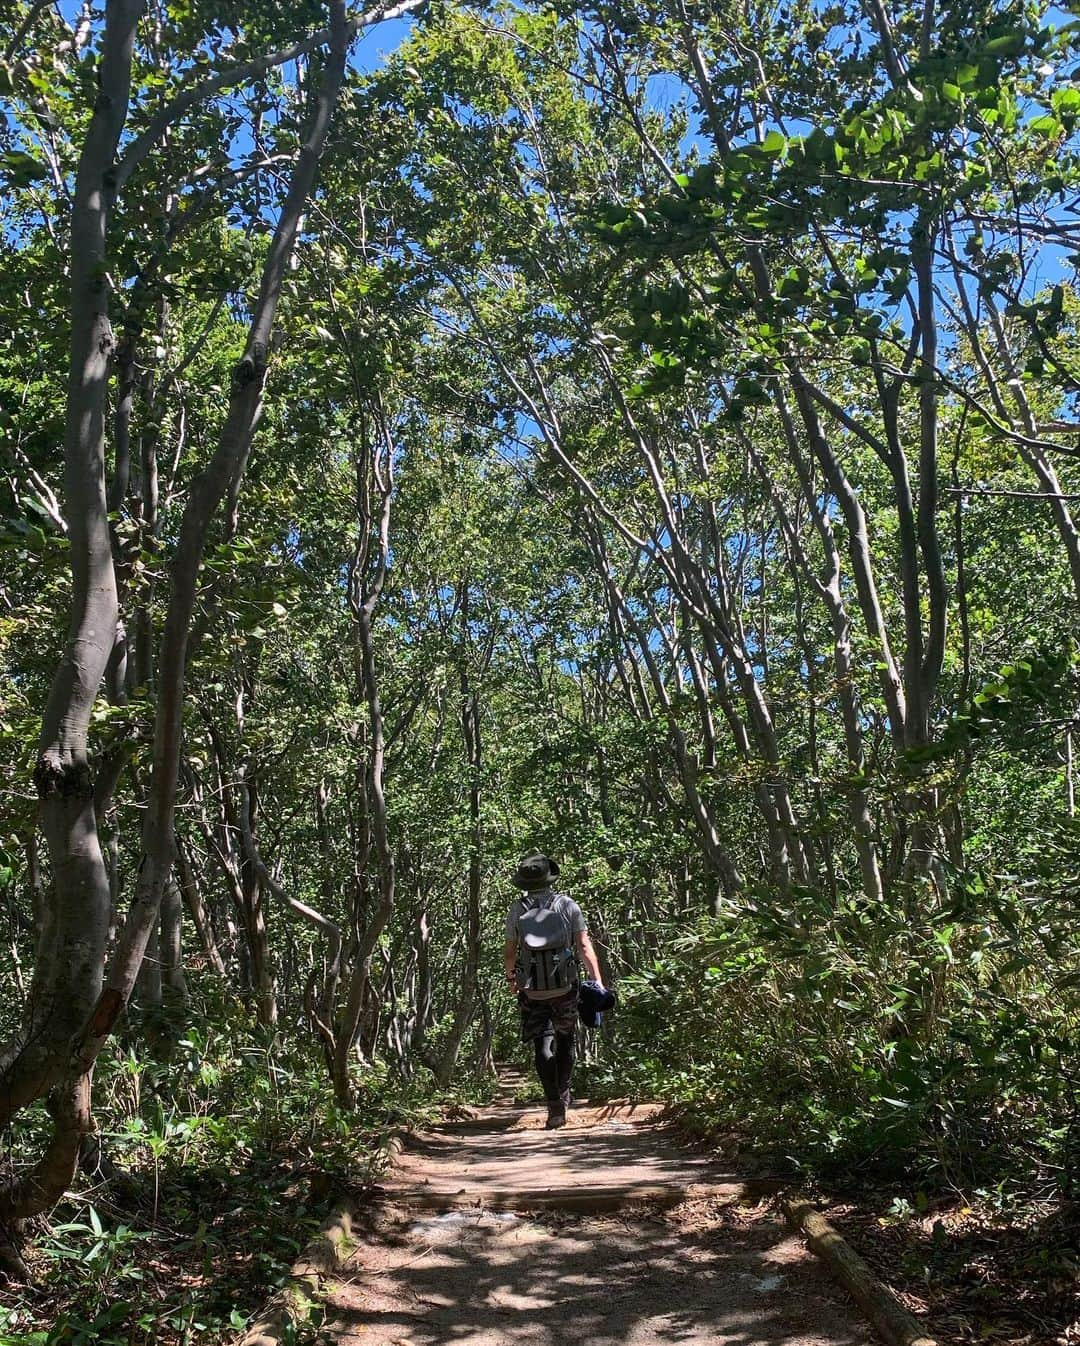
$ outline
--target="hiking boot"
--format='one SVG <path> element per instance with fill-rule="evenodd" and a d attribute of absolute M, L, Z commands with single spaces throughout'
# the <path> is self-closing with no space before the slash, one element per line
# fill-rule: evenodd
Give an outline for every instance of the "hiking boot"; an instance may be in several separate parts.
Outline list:
<path fill-rule="evenodd" d="M 566 1113 L 565 1108 L 561 1102 L 557 1104 L 550 1104 L 548 1108 L 548 1114 L 545 1129 L 550 1130 L 560 1129 L 566 1125 Z"/>

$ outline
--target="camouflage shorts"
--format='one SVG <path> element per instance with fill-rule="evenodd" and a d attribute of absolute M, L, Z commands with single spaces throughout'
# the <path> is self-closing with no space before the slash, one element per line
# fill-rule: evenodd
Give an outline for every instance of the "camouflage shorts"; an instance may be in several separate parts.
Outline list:
<path fill-rule="evenodd" d="M 522 1039 L 525 1043 L 550 1034 L 570 1035 L 574 1033 L 578 1015 L 578 991 L 576 987 L 563 996 L 546 1000 L 531 1000 L 522 992 L 518 997 L 521 1010 Z"/>

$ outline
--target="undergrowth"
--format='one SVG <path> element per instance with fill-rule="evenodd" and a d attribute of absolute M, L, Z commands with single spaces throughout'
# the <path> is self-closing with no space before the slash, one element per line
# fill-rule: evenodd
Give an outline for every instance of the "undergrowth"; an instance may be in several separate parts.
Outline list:
<path fill-rule="evenodd" d="M 433 1108 L 427 1079 L 404 1080 L 378 1065 L 357 1073 L 357 1110 L 347 1115 L 334 1105 L 318 1049 L 257 1027 L 237 1004 L 222 1005 L 219 997 L 192 1009 L 182 1030 L 153 1061 L 133 1034 L 100 1060 L 94 1085 L 99 1152 L 49 1219 L 31 1223 L 22 1252 L 33 1283 L 0 1287 L 0 1346 L 188 1346 L 222 1340 L 238 1331 L 287 1275 L 289 1267 L 318 1226 L 334 1194 L 370 1182 L 382 1142 L 393 1128 L 420 1120 Z M 17 1168 L 21 1153 L 31 1154 L 47 1119 L 40 1110 L 29 1115 L 12 1140 L 7 1161 Z"/>
<path fill-rule="evenodd" d="M 621 985 L 616 1037 L 607 1066 L 592 1071 L 593 1087 L 667 1100 L 704 1134 L 734 1142 L 792 1174 L 813 1175 L 830 1184 L 899 1182 L 914 1189 L 1040 1202 L 1077 1196 L 1073 1186 L 1080 1135 L 1076 1044 L 1080 1013 L 1075 988 L 1042 973 L 1038 957 L 1045 912 L 1031 909 L 1011 922 L 993 920 L 980 893 L 978 910 L 936 912 L 922 924 L 886 929 L 884 915 L 852 903 L 829 912 L 761 904 L 701 924 Z M 1061 949 L 1057 966 L 1075 967 L 1073 949 Z"/>

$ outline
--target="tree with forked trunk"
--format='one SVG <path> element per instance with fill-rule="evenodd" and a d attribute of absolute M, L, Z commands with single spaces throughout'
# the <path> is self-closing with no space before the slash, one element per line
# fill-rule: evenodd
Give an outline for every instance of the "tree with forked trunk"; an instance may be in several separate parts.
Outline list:
<path fill-rule="evenodd" d="M 24 1028 L 5 1053 L 0 1088 L 4 1120 L 42 1093 L 54 1089 L 53 1138 L 38 1164 L 13 1180 L 0 1203 L 7 1219 L 45 1210 L 70 1183 L 82 1138 L 90 1126 L 90 1080 L 94 1061 L 130 996 L 174 866 L 174 802 L 180 763 L 186 660 L 199 572 L 209 530 L 222 499 L 239 490 L 261 412 L 275 313 L 344 79 L 348 38 L 357 26 L 342 0 L 330 4 L 330 26 L 309 49 L 329 44 L 324 60 L 314 63 L 310 114 L 262 271 L 244 352 L 234 369 L 230 396 L 216 451 L 191 488 L 170 570 L 170 592 L 159 660 L 155 732 L 136 893 L 106 971 L 104 954 L 110 909 L 109 879 L 98 840 L 87 741 L 90 713 L 113 649 L 117 617 L 116 583 L 106 511 L 104 433 L 108 361 L 112 341 L 107 308 L 106 251 L 115 191 L 175 118 L 178 107 L 117 160 L 130 94 L 133 52 L 142 5 L 125 0 L 107 4 L 98 98 L 80 160 L 72 211 L 72 337 L 66 451 L 74 594 L 72 634 L 46 709 L 36 776 L 54 880 L 54 900 L 45 921 Z M 183 107 L 195 105 L 214 91 L 212 79 L 193 87 Z"/>

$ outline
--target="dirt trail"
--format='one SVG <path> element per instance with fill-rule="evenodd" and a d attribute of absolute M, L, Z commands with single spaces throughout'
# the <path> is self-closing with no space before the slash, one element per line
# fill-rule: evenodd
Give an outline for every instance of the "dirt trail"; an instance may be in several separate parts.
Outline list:
<path fill-rule="evenodd" d="M 855 1311 L 840 1301 L 804 1246 L 751 1200 L 739 1178 L 680 1148 L 651 1108 L 575 1108 L 564 1131 L 546 1133 L 536 1111 L 505 1103 L 417 1138 L 388 1180 L 381 1232 L 360 1247 L 337 1285 L 330 1286 L 322 1340 L 338 1346 L 623 1346 L 654 1346 L 658 1343 L 731 1343 L 746 1346 L 856 1346 L 870 1335 Z"/>

